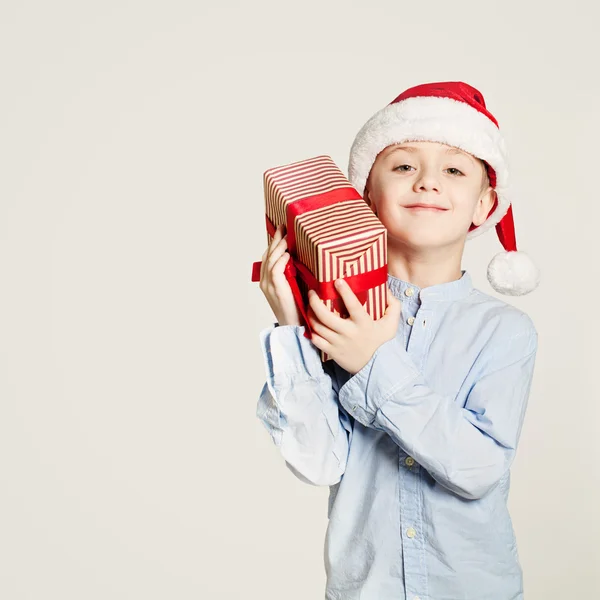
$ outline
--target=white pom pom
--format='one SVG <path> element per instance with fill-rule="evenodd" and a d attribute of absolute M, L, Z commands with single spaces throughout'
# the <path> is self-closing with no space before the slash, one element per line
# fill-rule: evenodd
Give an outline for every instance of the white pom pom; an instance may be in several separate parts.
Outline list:
<path fill-rule="evenodd" d="M 503 252 L 496 255 L 489 264 L 487 272 L 487 278 L 494 290 L 502 294 L 515 296 L 527 294 L 532 291 L 539 285 L 540 279 L 540 271 L 527 254 L 521 251 Z"/>

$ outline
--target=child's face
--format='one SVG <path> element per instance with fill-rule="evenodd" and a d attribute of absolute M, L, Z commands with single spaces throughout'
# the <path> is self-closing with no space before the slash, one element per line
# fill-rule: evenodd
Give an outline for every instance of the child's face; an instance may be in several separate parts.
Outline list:
<path fill-rule="evenodd" d="M 388 239 L 415 248 L 432 248 L 463 244 L 472 223 L 479 225 L 484 222 L 494 203 L 495 193 L 487 183 L 487 174 L 482 161 L 465 152 L 441 143 L 419 141 L 391 145 L 379 153 L 369 175 L 364 197 L 388 231 Z M 408 206 L 420 203 L 439 207 L 439 210 L 412 208 Z"/>

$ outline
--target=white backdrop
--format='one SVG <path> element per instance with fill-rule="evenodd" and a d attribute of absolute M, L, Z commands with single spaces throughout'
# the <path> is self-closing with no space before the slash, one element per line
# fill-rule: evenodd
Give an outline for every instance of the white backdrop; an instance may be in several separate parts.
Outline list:
<path fill-rule="evenodd" d="M 270 167 L 327 152 L 345 171 L 350 144 L 363 121 L 409 86 L 430 81 L 461 80 L 481 89 L 507 140 L 511 160 L 517 240 L 542 269 L 542 285 L 531 295 L 509 300 L 530 314 L 538 329 L 540 346 L 528 413 L 512 475 L 510 505 L 524 571 L 527 600 L 591 599 L 600 596 L 599 451 L 598 320 L 598 160 L 600 87 L 596 59 L 600 52 L 596 24 L 582 0 L 555 7 L 537 2 L 292 2 L 77 1 L 4 0 L 0 5 L 0 592 L 2 600 L 209 599 L 305 600 L 324 597 L 323 546 L 328 489 L 308 486 L 291 475 L 254 412 L 265 375 L 258 335 L 274 318 L 250 270 L 266 248 L 261 173 Z M 501 247 L 493 231 L 468 243 L 464 263 L 478 288 L 493 294 L 484 276 L 488 261 Z"/>

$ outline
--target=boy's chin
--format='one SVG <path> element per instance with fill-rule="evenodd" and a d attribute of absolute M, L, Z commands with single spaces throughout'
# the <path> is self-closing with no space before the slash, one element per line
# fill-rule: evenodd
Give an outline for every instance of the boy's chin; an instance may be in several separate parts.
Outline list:
<path fill-rule="evenodd" d="M 405 245 L 413 247 L 420 247 L 427 248 L 436 247 L 447 244 L 449 240 L 446 233 L 433 230 L 431 227 L 425 227 L 413 226 L 408 230 L 404 228 L 387 228 L 388 237 L 392 238 Z"/>
<path fill-rule="evenodd" d="M 429 252 L 442 249 L 447 249 L 452 246 L 459 243 L 459 241 L 448 237 L 447 235 L 440 235 L 430 231 L 420 231 L 413 230 L 409 233 L 405 232 L 395 232 L 388 230 L 388 245 L 408 248 L 415 252 Z"/>

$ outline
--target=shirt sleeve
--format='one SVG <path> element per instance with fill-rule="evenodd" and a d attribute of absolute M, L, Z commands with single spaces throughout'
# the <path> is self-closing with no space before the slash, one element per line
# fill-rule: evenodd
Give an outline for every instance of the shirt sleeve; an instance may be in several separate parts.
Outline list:
<path fill-rule="evenodd" d="M 264 358 L 267 378 L 258 400 L 256 415 L 266 428 L 289 468 L 298 479 L 313 485 L 332 485 L 339 482 L 345 470 L 352 429 L 351 419 L 338 404 L 339 383 L 332 365 L 333 361 L 322 362 L 318 348 L 304 334 L 305 326 L 290 325 L 278 326 L 274 325 L 259 332 Z"/>
<path fill-rule="evenodd" d="M 493 353 L 482 361 L 483 367 L 468 393 L 464 407 L 453 397 L 439 394 L 429 387 L 398 338 L 390 340 L 379 347 L 369 362 L 343 385 L 339 394 L 339 403 L 358 421 L 364 425 L 387 432 L 398 445 L 428 471 L 434 479 L 455 493 L 467 499 L 481 498 L 500 481 L 513 461 L 521 431 L 533 376 L 537 345 L 537 332 L 526 314 L 528 325 L 493 344 Z"/>

